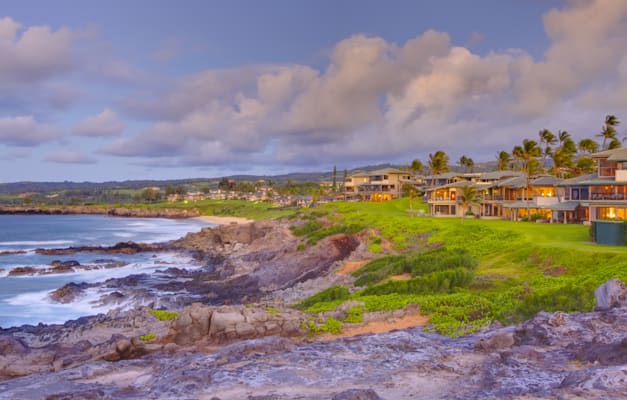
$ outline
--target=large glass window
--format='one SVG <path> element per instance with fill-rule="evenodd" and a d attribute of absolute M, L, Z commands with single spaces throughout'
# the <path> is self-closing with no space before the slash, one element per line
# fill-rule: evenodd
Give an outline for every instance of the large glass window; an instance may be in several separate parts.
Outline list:
<path fill-rule="evenodd" d="M 627 208 L 623 207 L 604 207 L 599 209 L 599 218 L 609 220 L 627 220 Z"/>

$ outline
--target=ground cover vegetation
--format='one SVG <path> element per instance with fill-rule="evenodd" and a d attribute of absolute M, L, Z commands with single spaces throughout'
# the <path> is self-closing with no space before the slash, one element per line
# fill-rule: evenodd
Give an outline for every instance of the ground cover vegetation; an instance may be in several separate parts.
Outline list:
<path fill-rule="evenodd" d="M 347 300 L 356 300 L 364 303 L 364 312 L 400 309 L 410 304 L 418 304 L 422 312 L 430 314 L 431 329 L 452 336 L 470 333 L 495 321 L 506 324 L 517 323 L 541 311 L 590 311 L 594 306 L 594 288 L 611 278 L 627 279 L 627 248 L 596 245 L 589 241 L 588 228 L 580 225 L 572 225 L 468 219 L 463 225 L 460 220 L 409 216 L 407 198 L 384 203 L 330 203 L 310 211 L 301 211 L 298 217 L 308 222 L 292 230 L 305 238 L 318 237 L 325 232 L 364 230 L 377 233 L 380 242 L 388 243 L 381 255 L 354 273 L 355 287 L 332 287 L 307 299 L 298 305 L 303 310 L 313 313 L 333 310 Z M 426 207 L 423 203 L 413 207 Z"/>

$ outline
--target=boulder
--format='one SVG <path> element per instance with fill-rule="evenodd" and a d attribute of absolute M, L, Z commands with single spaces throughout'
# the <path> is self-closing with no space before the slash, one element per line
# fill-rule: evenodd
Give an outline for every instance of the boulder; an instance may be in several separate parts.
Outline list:
<path fill-rule="evenodd" d="M 627 288 L 621 280 L 617 279 L 610 279 L 595 290 L 596 308 L 598 310 L 607 310 L 614 307 L 623 307 L 627 306 Z"/>

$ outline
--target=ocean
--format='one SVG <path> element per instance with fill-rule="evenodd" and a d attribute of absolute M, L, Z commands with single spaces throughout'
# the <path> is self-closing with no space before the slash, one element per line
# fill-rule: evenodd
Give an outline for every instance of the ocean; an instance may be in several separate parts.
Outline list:
<path fill-rule="evenodd" d="M 88 289 L 86 294 L 76 301 L 67 304 L 55 303 L 49 297 L 50 292 L 69 283 L 100 282 L 110 278 L 127 276 L 132 274 L 151 272 L 171 266 L 182 268 L 199 268 L 189 256 L 173 253 L 141 253 L 133 255 L 115 254 L 80 253 L 61 256 L 48 256 L 35 253 L 36 248 L 63 248 L 73 246 L 106 246 L 128 241 L 147 243 L 157 243 L 179 238 L 190 232 L 195 232 L 212 224 L 196 219 L 183 220 L 111 217 L 100 215 L 0 215 L 0 252 L 24 251 L 24 254 L 10 254 L 0 255 L 0 327 L 4 328 L 26 324 L 50 323 L 62 323 L 68 320 L 108 311 L 108 309 L 96 306 L 93 301 L 104 293 L 102 288 Z M 89 269 L 77 268 L 77 272 L 24 276 L 8 276 L 11 270 L 18 267 L 33 267 L 37 269 L 50 269 L 54 260 L 63 261 L 75 260 Z M 116 263 L 126 263 L 123 267 L 107 268 Z"/>

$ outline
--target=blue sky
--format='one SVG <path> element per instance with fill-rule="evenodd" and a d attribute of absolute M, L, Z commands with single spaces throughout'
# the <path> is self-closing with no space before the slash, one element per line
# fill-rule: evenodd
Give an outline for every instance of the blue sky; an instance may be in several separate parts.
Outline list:
<path fill-rule="evenodd" d="M 157 179 L 220 176 L 235 173 L 280 173 L 294 171 L 341 169 L 379 162 L 405 163 L 416 157 L 425 160 L 429 153 L 443 148 L 455 161 L 465 154 L 477 162 L 492 160 L 499 150 L 509 150 L 525 137 L 536 137 L 541 128 L 568 130 L 577 140 L 597 133 L 606 114 L 626 115 L 627 103 L 627 3 L 621 0 L 437 1 L 115 1 L 4 1 L 0 10 L 0 181 Z"/>

